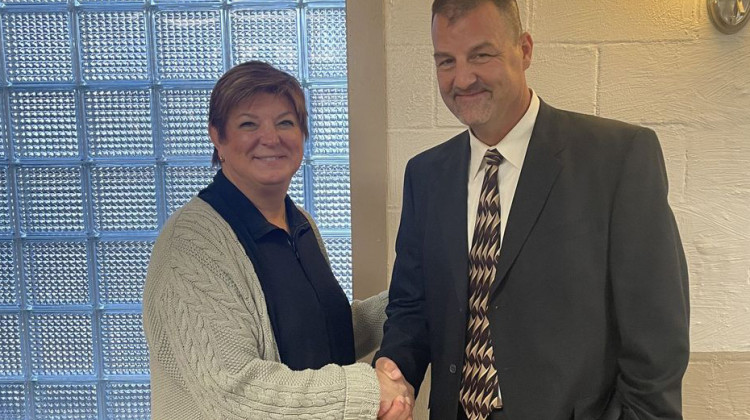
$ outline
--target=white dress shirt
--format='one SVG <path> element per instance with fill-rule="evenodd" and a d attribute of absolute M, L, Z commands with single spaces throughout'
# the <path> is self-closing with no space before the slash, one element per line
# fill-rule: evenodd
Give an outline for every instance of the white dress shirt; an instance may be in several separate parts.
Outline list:
<path fill-rule="evenodd" d="M 498 182 L 500 199 L 501 221 L 501 245 L 515 192 L 539 109 L 540 100 L 532 89 L 530 104 L 525 114 L 512 130 L 497 144 L 490 147 L 475 137 L 474 133 L 469 129 L 471 156 L 469 165 L 467 211 L 468 250 L 471 249 L 480 194 L 485 171 L 487 166 L 484 162 L 484 156 L 487 150 L 495 148 L 504 158 L 498 169 Z"/>
<path fill-rule="evenodd" d="M 539 98 L 532 89 L 530 105 L 522 118 L 500 142 L 492 147 L 481 142 L 470 129 L 470 150 L 471 156 L 469 166 L 467 212 L 468 249 L 471 250 L 482 183 L 487 166 L 484 162 L 484 156 L 487 150 L 495 148 L 504 158 L 498 169 L 498 184 L 500 200 L 501 222 L 500 250 L 516 189 L 540 106 Z M 498 393 L 501 402 L 502 400 L 502 392 L 499 384 Z"/>

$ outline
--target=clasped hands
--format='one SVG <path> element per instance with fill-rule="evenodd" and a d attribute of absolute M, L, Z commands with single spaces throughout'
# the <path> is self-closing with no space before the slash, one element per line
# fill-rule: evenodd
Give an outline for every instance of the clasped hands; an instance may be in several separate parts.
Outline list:
<path fill-rule="evenodd" d="M 396 363 L 387 357 L 379 357 L 375 364 L 375 370 L 380 386 L 380 408 L 378 414 L 378 419 L 383 420 L 412 420 L 414 403 L 414 388 L 406 381 Z"/>

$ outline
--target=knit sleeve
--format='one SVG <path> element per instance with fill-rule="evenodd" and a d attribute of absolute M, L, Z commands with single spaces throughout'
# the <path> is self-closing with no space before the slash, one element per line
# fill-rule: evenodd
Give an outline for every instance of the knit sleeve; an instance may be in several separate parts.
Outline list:
<path fill-rule="evenodd" d="M 386 319 L 385 309 L 388 302 L 388 292 L 384 291 L 365 300 L 357 300 L 353 301 L 351 306 L 352 312 L 354 333 L 356 358 L 360 359 L 378 348 L 381 342 L 383 335 L 383 325 Z"/>
<path fill-rule="evenodd" d="M 354 300 L 351 305 L 352 313 L 355 344 L 355 358 L 359 359 L 367 355 L 378 348 L 383 336 L 383 325 L 386 319 L 385 308 L 388 303 L 388 292 L 384 291 L 376 295 L 364 300 Z M 329 257 L 324 242 L 315 222 L 312 218 L 303 208 L 298 206 L 299 211 L 307 218 L 317 239 L 320 249 L 326 260 L 330 264 Z"/>
<path fill-rule="evenodd" d="M 262 326 L 261 317 L 265 305 L 261 294 L 254 294 L 236 280 L 245 276 L 234 261 L 241 257 L 233 247 L 223 247 L 184 232 L 171 236 L 167 247 L 156 245 L 164 251 L 153 260 L 148 276 L 158 276 L 147 290 L 149 297 L 144 296 L 144 312 L 150 331 L 158 331 L 163 340 L 157 357 L 161 365 L 173 367 L 168 371 L 202 411 L 201 418 L 208 419 L 323 419 L 374 419 L 378 410 L 379 386 L 373 370 L 366 363 L 347 366 L 328 365 L 318 370 L 292 371 L 281 363 L 262 356 L 276 353 L 275 348 L 269 352 L 269 340 L 264 334 L 273 334 Z M 152 336 L 151 341 L 160 339 Z"/>

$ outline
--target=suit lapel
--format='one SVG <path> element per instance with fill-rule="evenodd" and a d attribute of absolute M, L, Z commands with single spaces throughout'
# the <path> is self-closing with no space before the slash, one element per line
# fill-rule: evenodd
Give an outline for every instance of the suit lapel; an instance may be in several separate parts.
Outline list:
<path fill-rule="evenodd" d="M 556 180 L 562 166 L 557 156 L 562 147 L 554 109 L 542 102 L 532 135 L 514 197 L 506 228 L 498 262 L 496 277 L 491 286 L 490 297 L 494 294 L 504 279 L 526 240 L 547 200 L 549 193 Z"/>
<path fill-rule="evenodd" d="M 465 307 L 468 303 L 468 255 L 467 216 L 468 172 L 470 153 L 469 139 L 468 132 L 463 132 L 456 148 L 448 149 L 439 171 L 435 190 L 436 198 L 436 224 L 433 228 L 438 230 L 436 234 L 441 249 L 445 251 L 440 254 L 446 259 L 439 263 L 449 271 L 446 277 L 454 283 L 458 300 L 460 307 Z"/>

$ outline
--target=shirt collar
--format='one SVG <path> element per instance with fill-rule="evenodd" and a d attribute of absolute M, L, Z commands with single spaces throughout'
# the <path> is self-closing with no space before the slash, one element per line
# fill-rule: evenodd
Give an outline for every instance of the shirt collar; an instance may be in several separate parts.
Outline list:
<path fill-rule="evenodd" d="M 535 92 L 531 89 L 531 102 L 526 112 L 522 118 L 500 142 L 493 146 L 489 146 L 478 139 L 469 128 L 471 154 L 469 170 L 469 178 L 471 179 L 477 176 L 483 167 L 483 158 L 487 150 L 494 148 L 498 150 L 507 162 L 520 170 L 523 164 L 525 156 L 539 111 L 540 101 Z"/>
<path fill-rule="evenodd" d="M 239 219 L 239 222 L 245 225 L 254 240 L 259 240 L 264 236 L 269 233 L 280 228 L 270 223 L 250 200 L 219 170 L 212 185 L 228 204 L 232 205 Z M 285 196 L 285 205 L 287 221 L 291 233 L 297 232 L 302 227 L 308 223 L 306 218 L 301 214 L 289 196 Z"/>

